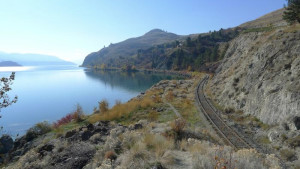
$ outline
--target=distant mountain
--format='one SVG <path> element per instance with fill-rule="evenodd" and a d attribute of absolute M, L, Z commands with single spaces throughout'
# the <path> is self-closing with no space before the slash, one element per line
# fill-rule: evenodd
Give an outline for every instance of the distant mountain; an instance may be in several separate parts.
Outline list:
<path fill-rule="evenodd" d="M 82 65 L 83 66 L 92 66 L 99 65 L 103 63 L 111 67 L 117 67 L 126 64 L 127 60 L 135 56 L 138 52 L 138 50 L 145 49 L 146 49 L 155 45 L 157 45 L 178 40 L 183 38 L 184 36 L 177 35 L 173 33 L 169 33 L 161 30 L 159 29 L 153 29 L 147 33 L 142 36 L 134 38 L 128 39 L 122 42 L 114 44 L 112 44 L 108 47 L 104 48 L 97 52 L 94 52 L 88 55 L 85 59 Z"/>
<path fill-rule="evenodd" d="M 54 56 L 38 54 L 24 54 L 12 53 L 8 53 L 0 52 L 0 61 L 10 61 L 15 62 L 21 65 L 26 66 L 32 66 L 51 65 L 73 65 L 74 63 L 63 60 L 58 58 Z"/>
<path fill-rule="evenodd" d="M 11 61 L 3 61 L 1 62 L 0 63 L 0 67 L 8 67 L 17 66 L 21 66 L 21 65 L 15 62 Z"/>

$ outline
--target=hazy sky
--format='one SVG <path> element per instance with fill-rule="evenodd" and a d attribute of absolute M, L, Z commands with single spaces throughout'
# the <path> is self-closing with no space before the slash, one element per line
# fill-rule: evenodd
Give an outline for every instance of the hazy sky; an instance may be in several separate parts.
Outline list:
<path fill-rule="evenodd" d="M 34 53 L 55 55 L 66 60 L 72 61 L 80 64 L 86 55 L 92 52 L 97 51 L 105 45 L 122 41 L 128 38 L 140 36 L 154 28 L 158 28 L 181 35 L 206 32 L 219 29 L 237 26 L 247 21 L 255 19 L 267 13 L 283 7 L 285 0 L 0 0 L 0 51 L 12 53 Z"/>

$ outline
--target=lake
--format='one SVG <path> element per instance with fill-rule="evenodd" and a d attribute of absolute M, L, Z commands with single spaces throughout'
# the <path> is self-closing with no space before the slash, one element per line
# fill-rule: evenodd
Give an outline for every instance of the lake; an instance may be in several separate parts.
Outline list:
<path fill-rule="evenodd" d="M 16 94 L 18 97 L 18 101 L 10 106 L 1 110 L 0 126 L 4 127 L 2 133 L 7 133 L 15 136 L 18 134 L 24 134 L 28 128 L 39 122 L 45 121 L 54 122 L 67 114 L 75 110 L 77 102 L 83 107 L 85 114 L 92 114 L 94 107 L 98 107 L 98 102 L 104 99 L 108 101 L 110 108 L 114 105 L 116 100 L 123 102 L 127 101 L 148 89 L 154 84 L 164 79 L 172 79 L 177 78 L 169 75 L 140 72 L 132 73 L 113 71 L 98 71 L 72 66 L 45 66 L 43 67 L 32 67 L 6 68 L 0 68 L 0 77 L 4 76 L 8 77 L 12 71 L 16 71 L 16 76 L 12 86 L 12 91 L 8 92 L 12 99 Z"/>

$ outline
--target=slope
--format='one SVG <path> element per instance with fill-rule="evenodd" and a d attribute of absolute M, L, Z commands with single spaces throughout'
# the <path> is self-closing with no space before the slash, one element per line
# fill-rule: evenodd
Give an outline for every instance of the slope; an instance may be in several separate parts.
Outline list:
<path fill-rule="evenodd" d="M 144 35 L 139 37 L 128 39 L 119 43 L 113 44 L 112 44 L 108 47 L 104 48 L 97 52 L 94 52 L 88 55 L 85 59 L 82 65 L 82 66 L 89 67 L 87 66 L 101 65 L 102 63 L 106 64 L 111 67 L 119 67 L 121 62 L 122 63 L 126 63 L 129 58 L 136 54 L 139 49 L 146 49 L 154 45 L 162 44 L 168 42 L 177 40 L 183 37 L 172 33 L 170 33 L 166 32 L 159 29 L 155 29 L 150 31 Z"/>

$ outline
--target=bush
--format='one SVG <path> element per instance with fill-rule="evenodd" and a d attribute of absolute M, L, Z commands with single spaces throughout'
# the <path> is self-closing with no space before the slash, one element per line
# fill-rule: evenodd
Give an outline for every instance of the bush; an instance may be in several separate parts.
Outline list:
<path fill-rule="evenodd" d="M 116 161 L 117 156 L 115 152 L 113 151 L 107 151 L 105 154 L 105 158 L 110 160 L 111 162 L 111 166 L 113 162 L 115 159 Z"/>
<path fill-rule="evenodd" d="M 73 119 L 77 122 L 79 122 L 83 121 L 84 115 L 82 108 L 79 103 L 78 105 L 77 103 L 76 108 L 76 109 L 73 113 Z"/>
<path fill-rule="evenodd" d="M 293 148 L 300 147 L 300 136 L 296 136 L 298 137 L 292 138 L 287 140 L 288 145 L 292 147 Z"/>
<path fill-rule="evenodd" d="M 181 140 L 184 128 L 185 128 L 186 122 L 184 119 L 178 119 L 174 120 L 171 124 L 172 131 L 176 134 L 174 136 L 175 138 L 175 142 L 179 140 Z"/>
<path fill-rule="evenodd" d="M 68 114 L 60 119 L 53 123 L 53 127 L 57 129 L 59 127 L 62 125 L 70 123 L 73 119 L 75 122 L 79 122 L 83 121 L 84 115 L 82 108 L 79 104 L 77 104 L 76 109 L 75 111 L 69 114 Z"/>
<path fill-rule="evenodd" d="M 100 113 L 105 113 L 109 110 L 108 107 L 109 107 L 108 104 L 107 100 L 101 100 L 103 101 L 99 102 L 99 107 Z"/>
<path fill-rule="evenodd" d="M 285 160 L 289 161 L 293 161 L 296 160 L 296 153 L 294 151 L 287 149 L 282 149 L 280 152 L 281 157 Z"/>
<path fill-rule="evenodd" d="M 171 91 L 169 91 L 166 96 L 166 99 L 169 101 L 173 101 L 174 97 L 174 93 Z"/>
<path fill-rule="evenodd" d="M 156 121 L 158 118 L 158 112 L 156 111 L 151 111 L 148 115 L 149 120 L 154 121 Z"/>
<path fill-rule="evenodd" d="M 177 133 L 181 133 L 183 130 L 186 124 L 185 120 L 183 119 L 177 119 L 171 123 L 171 126 L 172 130 L 176 132 Z"/>
<path fill-rule="evenodd" d="M 53 123 L 53 127 L 56 128 L 60 127 L 62 125 L 69 123 L 73 120 L 74 116 L 74 114 L 70 113 L 72 114 L 67 114 L 66 116 L 61 118 L 61 119 L 56 122 Z"/>
<path fill-rule="evenodd" d="M 52 129 L 51 124 L 45 121 L 44 122 L 38 123 L 33 126 L 33 127 L 28 130 L 27 131 L 25 137 L 27 141 L 30 141 L 36 138 L 41 135 L 43 135 L 51 131 Z"/>
<path fill-rule="evenodd" d="M 226 109 L 224 110 L 226 114 L 230 114 L 235 112 L 235 110 L 233 108 L 229 107 L 228 108 L 224 108 Z"/>

